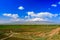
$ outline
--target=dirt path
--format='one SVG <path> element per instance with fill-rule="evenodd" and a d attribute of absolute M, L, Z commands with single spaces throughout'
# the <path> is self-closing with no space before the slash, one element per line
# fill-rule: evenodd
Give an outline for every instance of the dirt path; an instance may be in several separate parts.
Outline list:
<path fill-rule="evenodd" d="M 51 32 L 50 31 L 48 36 L 52 36 L 56 34 L 59 34 L 60 30 L 60 28 L 55 28 L 57 29 L 53 29 Z"/>
<path fill-rule="evenodd" d="M 1 39 L 0 40 L 4 40 L 13 36 L 13 32 L 11 30 L 9 36 Z"/>

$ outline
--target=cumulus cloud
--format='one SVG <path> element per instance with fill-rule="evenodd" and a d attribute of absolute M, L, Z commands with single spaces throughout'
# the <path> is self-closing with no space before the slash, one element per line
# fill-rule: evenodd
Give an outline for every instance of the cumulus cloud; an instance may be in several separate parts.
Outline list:
<path fill-rule="evenodd" d="M 60 4 L 60 2 L 57 3 Z"/>
<path fill-rule="evenodd" d="M 50 18 L 51 20 L 54 16 L 54 18 L 58 16 L 60 14 L 53 14 L 49 12 L 44 12 L 36 13 L 32 11 L 33 12 L 27 12 L 28 15 L 24 17 L 26 18 L 20 18 L 18 14 L 5 13 L 4 12 L 3 16 L 10 17 L 10 21 L 51 21 Z"/>
<path fill-rule="evenodd" d="M 5 16 L 13 18 L 18 18 L 19 17 L 18 14 L 14 14 L 8 13 L 4 13 L 3 16 Z"/>
<path fill-rule="evenodd" d="M 51 18 L 56 17 L 59 15 L 57 14 L 53 14 L 49 12 L 45 12 L 35 13 L 33 11 L 31 12 L 27 12 L 28 14 L 28 16 L 24 16 L 29 20 L 27 21 L 48 21 L 50 17 Z"/>
<path fill-rule="evenodd" d="M 39 18 L 31 18 L 29 19 L 25 20 L 27 21 L 49 21 L 47 19 Z"/>
<path fill-rule="evenodd" d="M 57 5 L 55 4 L 50 5 L 53 7 L 57 7 Z"/>
<path fill-rule="evenodd" d="M 28 12 L 27 11 L 28 15 L 35 16 L 35 14 L 32 10 L 32 12 Z"/>
<path fill-rule="evenodd" d="M 9 21 L 20 21 L 19 16 L 18 14 L 14 14 L 8 13 L 4 13 L 3 16 L 10 17 Z"/>
<path fill-rule="evenodd" d="M 40 12 L 40 13 L 28 12 L 28 16 L 35 17 L 41 17 L 39 18 L 49 17 L 50 18 L 58 16 L 58 14 L 53 14 L 49 12 Z"/>
<path fill-rule="evenodd" d="M 23 10 L 25 8 L 23 6 L 19 6 L 18 9 Z"/>

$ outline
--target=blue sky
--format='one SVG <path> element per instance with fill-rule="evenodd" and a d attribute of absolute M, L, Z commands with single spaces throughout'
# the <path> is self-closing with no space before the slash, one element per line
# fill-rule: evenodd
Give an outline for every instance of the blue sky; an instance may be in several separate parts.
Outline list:
<path fill-rule="evenodd" d="M 0 0 L 0 23 L 10 22 L 15 21 L 49 21 L 56 22 L 60 22 L 60 0 Z"/>

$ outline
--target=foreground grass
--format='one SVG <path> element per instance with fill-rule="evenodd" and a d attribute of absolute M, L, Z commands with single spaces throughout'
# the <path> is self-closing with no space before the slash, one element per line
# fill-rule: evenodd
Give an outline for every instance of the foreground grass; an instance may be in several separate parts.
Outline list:
<path fill-rule="evenodd" d="M 56 29 L 56 28 L 60 28 L 60 25 L 0 25 L 0 39 L 5 38 L 5 37 L 10 37 L 4 40 L 60 40 L 59 36 L 60 37 L 60 32 L 57 35 L 53 35 L 53 36 L 48 36 L 52 30 Z M 12 35 L 11 37 L 8 36 Z M 52 33 L 54 33 L 52 32 Z M 10 33 L 11 33 L 11 34 Z M 9 35 L 10 34 L 10 35 Z"/>

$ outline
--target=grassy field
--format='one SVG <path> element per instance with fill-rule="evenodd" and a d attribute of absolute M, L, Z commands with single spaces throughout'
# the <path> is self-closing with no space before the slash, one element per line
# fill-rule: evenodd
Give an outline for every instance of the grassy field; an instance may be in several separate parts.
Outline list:
<path fill-rule="evenodd" d="M 60 25 L 0 25 L 0 40 L 60 40 Z"/>

